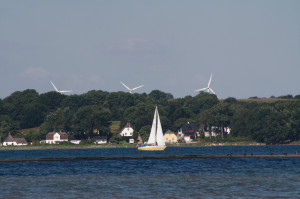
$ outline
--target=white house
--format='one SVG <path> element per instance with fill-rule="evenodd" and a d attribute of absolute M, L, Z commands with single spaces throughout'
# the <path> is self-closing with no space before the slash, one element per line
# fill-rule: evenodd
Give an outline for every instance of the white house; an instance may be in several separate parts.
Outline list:
<path fill-rule="evenodd" d="M 222 130 L 218 127 L 214 126 L 211 127 L 211 132 L 208 132 L 210 131 L 204 129 L 204 136 L 207 137 L 211 137 L 209 136 L 215 137 L 221 134 L 222 133 L 216 133 L 221 131 Z M 227 127 L 225 127 L 224 130 L 224 135 L 229 135 L 231 130 L 231 128 Z"/>
<path fill-rule="evenodd" d="M 45 143 L 50 144 L 56 144 L 60 142 L 68 141 L 68 134 L 65 132 L 50 132 L 46 135 L 46 139 Z"/>
<path fill-rule="evenodd" d="M 8 136 L 5 140 L 4 139 L 3 146 L 7 146 L 11 145 L 18 146 L 26 145 L 28 144 L 26 140 L 24 139 L 26 138 L 14 138 L 10 135 L 12 134 L 10 132 Z"/>
<path fill-rule="evenodd" d="M 133 131 L 134 131 L 132 127 L 131 127 L 129 122 L 128 122 L 121 131 L 120 134 L 122 136 L 129 136 L 127 137 L 133 136 Z"/>
<path fill-rule="evenodd" d="M 92 138 L 93 143 L 98 144 L 103 144 L 107 143 L 107 136 L 96 136 Z"/>

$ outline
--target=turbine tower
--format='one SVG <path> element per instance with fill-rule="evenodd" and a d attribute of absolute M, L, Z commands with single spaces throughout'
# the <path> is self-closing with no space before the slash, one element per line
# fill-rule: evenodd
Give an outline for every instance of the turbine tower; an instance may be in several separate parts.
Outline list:
<path fill-rule="evenodd" d="M 208 93 L 213 92 L 211 93 L 216 94 L 210 87 L 211 82 L 212 78 L 212 74 L 211 73 L 210 79 L 208 83 L 208 86 L 204 88 L 195 90 L 195 92 L 202 91 L 207 91 Z"/>
<path fill-rule="evenodd" d="M 128 89 L 131 94 L 132 94 L 132 90 L 133 91 L 144 86 L 145 85 L 141 85 L 137 87 L 133 88 L 132 89 L 127 86 L 122 82 L 120 81 L 121 84 L 127 89 Z"/>
<path fill-rule="evenodd" d="M 70 90 L 58 90 L 57 88 L 51 80 L 50 81 L 50 82 L 55 90 L 57 92 L 63 94 L 64 93 L 68 93 L 73 91 Z"/>

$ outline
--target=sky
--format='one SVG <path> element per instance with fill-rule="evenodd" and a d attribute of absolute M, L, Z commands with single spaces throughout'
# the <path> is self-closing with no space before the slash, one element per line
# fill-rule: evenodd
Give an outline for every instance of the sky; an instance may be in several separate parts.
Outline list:
<path fill-rule="evenodd" d="M 211 86 L 219 98 L 236 97 L 234 98 L 264 97 L 300 94 L 300 0 L 173 0 L 51 0 L 0 0 L 0 98 L 4 98 L 16 91 L 22 91 L 26 89 L 34 89 L 41 94 L 53 90 L 50 80 L 61 90 L 72 90 L 74 94 L 81 94 L 93 90 L 101 90 L 110 92 L 127 91 L 120 83 L 121 81 L 131 88 L 141 85 L 145 86 L 133 92 L 140 93 L 148 93 L 157 89 L 171 94 L 176 98 L 196 95 L 196 90 L 207 86 L 211 74 L 213 74 Z"/>

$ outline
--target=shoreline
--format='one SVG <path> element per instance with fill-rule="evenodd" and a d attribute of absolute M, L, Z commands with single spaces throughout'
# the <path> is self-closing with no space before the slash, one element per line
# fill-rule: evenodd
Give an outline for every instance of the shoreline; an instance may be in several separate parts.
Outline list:
<path fill-rule="evenodd" d="M 42 145 L 36 146 L 28 145 L 26 146 L 0 146 L 0 151 L 22 150 L 53 150 L 74 149 L 118 149 L 133 148 L 137 148 L 136 145 L 80 145 L 82 146 L 74 145 L 69 146 L 59 145 Z M 296 146 L 300 145 L 300 144 L 288 144 L 268 145 L 260 143 L 251 143 L 247 144 L 243 143 L 216 143 L 206 144 L 193 143 L 189 144 L 168 145 L 166 146 L 172 148 L 175 147 L 208 147 L 239 146 Z"/>

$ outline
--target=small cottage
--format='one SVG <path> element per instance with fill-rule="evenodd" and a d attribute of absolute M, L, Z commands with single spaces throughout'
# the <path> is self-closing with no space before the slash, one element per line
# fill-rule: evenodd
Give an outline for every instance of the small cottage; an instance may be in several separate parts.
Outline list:
<path fill-rule="evenodd" d="M 10 132 L 8 136 L 5 140 L 4 139 L 3 146 L 7 146 L 11 145 L 16 146 L 28 145 L 27 140 L 26 142 L 25 138 L 14 138 L 10 135 L 12 134 Z"/>
<path fill-rule="evenodd" d="M 133 136 L 133 132 L 134 132 L 133 128 L 131 127 L 129 121 L 123 128 L 120 133 L 121 136 L 129 136 L 127 137 Z"/>
<path fill-rule="evenodd" d="M 178 141 L 178 139 L 174 132 L 173 132 L 169 130 L 166 132 L 165 131 L 164 138 L 165 143 L 177 143 Z"/>
<path fill-rule="evenodd" d="M 68 134 L 65 132 L 50 132 L 46 135 L 46 139 L 45 143 L 50 144 L 56 144 L 60 142 L 68 141 Z"/>

